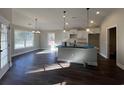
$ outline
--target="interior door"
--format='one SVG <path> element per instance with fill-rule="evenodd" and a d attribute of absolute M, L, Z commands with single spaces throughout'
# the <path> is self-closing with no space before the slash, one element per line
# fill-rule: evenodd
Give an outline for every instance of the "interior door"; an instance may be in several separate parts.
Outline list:
<path fill-rule="evenodd" d="M 112 59 L 116 59 L 116 27 L 112 27 L 114 28 L 110 28 L 109 31 L 109 42 L 108 40 L 109 44 L 109 58 Z"/>
<path fill-rule="evenodd" d="M 9 61 L 8 60 L 8 53 L 9 55 L 8 50 L 8 26 L 4 24 L 1 23 L 0 26 L 0 68 L 2 69 L 7 65 Z"/>

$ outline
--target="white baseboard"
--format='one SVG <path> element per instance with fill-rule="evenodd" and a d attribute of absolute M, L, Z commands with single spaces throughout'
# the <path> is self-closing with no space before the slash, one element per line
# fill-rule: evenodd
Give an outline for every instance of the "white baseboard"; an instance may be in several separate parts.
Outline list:
<path fill-rule="evenodd" d="M 108 57 L 102 53 L 99 53 L 101 56 L 107 59 L 108 59 Z"/>
<path fill-rule="evenodd" d="M 123 70 L 124 70 L 124 65 L 117 62 L 117 66 Z"/>
<path fill-rule="evenodd" d="M 13 57 L 24 54 L 30 52 L 40 49 L 41 48 L 36 48 L 38 49 L 35 49 L 23 52 L 19 53 L 17 53 L 11 56 Z"/>

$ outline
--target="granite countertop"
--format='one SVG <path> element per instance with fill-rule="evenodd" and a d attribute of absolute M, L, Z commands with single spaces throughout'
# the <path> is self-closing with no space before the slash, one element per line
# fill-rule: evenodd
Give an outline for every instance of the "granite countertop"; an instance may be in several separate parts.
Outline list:
<path fill-rule="evenodd" d="M 74 46 L 70 45 L 66 46 L 60 45 L 56 46 L 59 48 L 86 48 L 84 49 L 90 48 L 94 48 L 94 46 L 89 44 L 85 44 L 85 45 L 80 46 L 82 45 L 78 46 L 80 45 L 74 45 L 76 46 L 72 45 Z"/>

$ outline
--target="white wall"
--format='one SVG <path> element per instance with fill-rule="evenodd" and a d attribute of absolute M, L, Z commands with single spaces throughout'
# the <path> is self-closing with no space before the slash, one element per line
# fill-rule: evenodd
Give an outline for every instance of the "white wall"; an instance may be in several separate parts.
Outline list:
<path fill-rule="evenodd" d="M 68 40 L 69 38 L 69 32 L 65 32 L 65 33 L 61 31 L 55 31 L 55 41 L 57 44 L 61 44 L 63 42 Z"/>
<path fill-rule="evenodd" d="M 55 33 L 55 42 L 58 44 L 62 44 L 60 43 L 69 39 L 69 33 L 67 32 L 65 33 L 61 31 L 43 31 L 41 32 L 41 36 L 40 43 L 41 41 L 40 45 L 41 49 L 48 49 L 49 48 L 48 43 L 48 33 Z"/>
<path fill-rule="evenodd" d="M 32 31 L 32 29 L 27 28 L 15 25 L 13 25 L 13 28 L 11 34 L 11 45 L 12 43 L 11 50 L 11 55 L 13 56 L 25 53 L 30 51 L 35 50 L 40 48 L 39 42 L 41 41 L 39 41 L 40 35 L 39 34 L 35 34 L 34 37 L 34 46 L 32 47 L 27 48 L 17 49 L 15 51 L 14 46 L 14 31 L 18 30 L 25 31 Z"/>
<path fill-rule="evenodd" d="M 100 41 L 100 52 L 103 56 L 107 57 L 107 48 L 108 50 L 107 44 L 108 46 L 107 39 L 107 28 L 109 28 L 109 27 L 117 25 L 117 64 L 120 68 L 124 69 L 124 17 L 123 19 L 124 15 L 124 9 L 119 9 L 115 11 L 108 16 L 106 17 L 101 26 L 101 30 Z"/>
<path fill-rule="evenodd" d="M 0 8 L 0 16 L 2 16 L 3 17 L 11 23 L 12 21 L 12 9 L 10 8 Z"/>

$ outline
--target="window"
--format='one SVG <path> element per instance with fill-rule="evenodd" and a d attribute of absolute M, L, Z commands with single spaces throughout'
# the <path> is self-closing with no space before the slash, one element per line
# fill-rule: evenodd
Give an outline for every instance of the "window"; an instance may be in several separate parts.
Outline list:
<path fill-rule="evenodd" d="M 33 46 L 33 39 L 34 41 L 33 36 L 34 36 L 32 32 L 27 32 L 26 37 L 26 47 L 30 47 Z"/>
<path fill-rule="evenodd" d="M 50 46 L 51 50 L 55 50 L 55 34 L 53 33 L 48 33 L 48 45 Z"/>
<path fill-rule="evenodd" d="M 28 47 L 32 47 L 33 46 L 34 34 L 32 32 L 24 31 L 15 31 L 14 35 L 15 33 L 15 49 L 24 48 Z"/>

